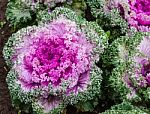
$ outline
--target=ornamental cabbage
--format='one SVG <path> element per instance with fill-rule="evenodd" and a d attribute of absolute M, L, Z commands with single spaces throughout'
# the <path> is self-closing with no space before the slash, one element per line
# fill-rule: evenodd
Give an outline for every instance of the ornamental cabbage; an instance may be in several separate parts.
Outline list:
<path fill-rule="evenodd" d="M 38 26 L 33 26 L 22 29 L 12 35 L 4 48 L 4 56 L 7 62 L 11 69 L 7 77 L 7 81 L 11 94 L 13 100 L 19 99 L 21 102 L 26 103 L 32 104 L 33 109 L 40 114 L 49 112 L 54 113 L 62 111 L 64 107 L 69 104 L 76 104 L 81 102 L 85 102 L 89 100 L 95 99 L 96 96 L 100 97 L 101 71 L 96 65 L 95 62 L 97 62 L 99 58 L 99 54 L 102 53 L 105 46 L 104 41 L 106 44 L 106 36 L 103 31 L 94 23 L 89 23 L 77 16 L 75 13 L 68 9 L 64 8 L 58 8 L 50 14 L 46 14 L 42 16 L 41 21 Z"/>
<path fill-rule="evenodd" d="M 65 17 L 60 17 L 60 18 L 53 22 L 42 27 L 36 28 L 35 31 L 33 30 L 31 35 L 27 36 L 25 36 L 21 39 L 23 43 L 19 44 L 21 45 L 14 46 L 15 52 L 13 60 L 14 63 L 16 58 L 17 59 L 17 63 L 15 64 L 13 68 L 17 71 L 19 76 L 17 82 L 21 84 L 21 88 L 25 91 L 30 91 L 35 88 L 43 88 L 51 83 L 53 89 L 54 88 L 58 88 L 55 90 L 61 92 L 63 91 L 60 86 L 62 85 L 62 79 L 67 80 L 69 84 L 65 91 L 69 94 L 71 92 L 77 93 L 86 89 L 87 85 L 89 82 L 89 72 L 92 66 L 92 62 L 95 58 L 91 55 L 93 46 L 90 42 L 87 41 L 85 35 L 80 32 L 79 33 L 76 29 L 76 24 L 67 19 L 63 18 Z"/>
<path fill-rule="evenodd" d="M 110 86 L 114 88 L 115 93 L 114 94 L 118 96 L 119 94 L 121 100 L 122 99 L 126 99 L 137 102 L 141 101 L 146 102 L 149 98 L 149 67 L 149 62 L 150 46 L 149 48 L 150 42 L 150 34 L 146 33 L 135 33 L 134 35 L 132 34 L 122 37 L 119 39 L 115 40 L 104 54 L 102 58 L 103 58 L 104 63 L 107 64 L 105 67 L 112 65 L 115 67 L 112 69 L 112 72 L 109 78 L 108 84 L 110 84 Z M 108 61 L 108 65 L 107 63 L 108 58 L 109 59 L 112 59 Z M 111 50 L 108 49 L 110 49 L 111 47 Z"/>

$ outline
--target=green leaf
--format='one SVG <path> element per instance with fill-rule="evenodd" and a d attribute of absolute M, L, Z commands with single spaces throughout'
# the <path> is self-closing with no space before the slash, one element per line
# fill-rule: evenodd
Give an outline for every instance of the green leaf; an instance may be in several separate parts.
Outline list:
<path fill-rule="evenodd" d="M 13 24 L 14 28 L 16 28 L 23 24 L 24 23 L 25 23 L 30 20 L 32 19 L 30 11 L 30 9 L 29 9 L 24 6 L 25 5 L 21 3 L 16 1 L 17 2 L 9 2 L 8 5 L 6 12 L 7 20 L 9 20 L 12 26 Z"/>

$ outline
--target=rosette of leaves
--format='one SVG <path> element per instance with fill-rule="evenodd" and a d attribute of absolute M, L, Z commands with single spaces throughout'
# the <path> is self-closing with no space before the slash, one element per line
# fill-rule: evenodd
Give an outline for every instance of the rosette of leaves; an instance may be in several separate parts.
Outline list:
<path fill-rule="evenodd" d="M 132 105 L 131 103 L 125 101 L 120 104 L 112 106 L 111 109 L 104 111 L 106 112 L 100 113 L 103 114 L 148 114 L 148 110 L 147 110 L 142 107 L 139 107 L 141 108 Z"/>
<path fill-rule="evenodd" d="M 30 106 L 32 105 L 32 109 L 30 113 L 33 111 L 38 114 L 51 113 L 56 114 L 62 112 L 67 105 L 76 105 L 86 104 L 86 102 L 90 103 L 88 108 L 87 104 L 82 107 L 83 111 L 86 105 L 86 110 L 90 110 L 91 106 L 95 106 L 93 102 L 90 102 L 97 98 L 100 98 L 101 94 L 101 82 L 102 78 L 101 75 L 102 71 L 96 66 L 99 56 L 104 50 L 104 49 L 107 44 L 107 38 L 104 32 L 96 23 L 90 22 L 85 21 L 82 17 L 78 17 L 76 13 L 66 8 L 57 8 L 51 13 L 41 12 L 40 17 L 37 19 L 41 20 L 37 26 L 31 26 L 22 29 L 12 35 L 9 39 L 4 48 L 3 53 L 7 63 L 11 69 L 7 76 L 7 81 L 8 85 L 14 105 L 20 108 L 19 103 L 24 104 Z"/>
<path fill-rule="evenodd" d="M 104 53 L 102 58 L 104 63 L 104 67 L 108 70 L 107 67 L 112 66 L 112 71 L 109 75 L 109 78 L 107 84 L 113 88 L 114 92 L 111 93 L 115 93 L 112 95 L 118 96 L 119 99 L 126 99 L 130 101 L 137 102 L 141 102 L 144 104 L 148 103 L 150 99 L 149 94 L 149 53 L 150 49 L 149 46 L 150 35 L 149 33 L 145 33 L 137 32 L 138 33 L 131 34 L 127 36 L 122 37 L 114 41 Z"/>
<path fill-rule="evenodd" d="M 126 31 L 127 33 L 128 27 L 127 22 L 122 18 L 122 14 L 120 13 L 121 7 L 117 6 L 116 7 L 115 1 L 109 0 L 87 0 L 87 3 L 90 8 L 91 8 L 91 12 L 94 17 L 95 17 L 98 24 L 105 30 L 110 32 L 110 42 L 114 40 L 115 39 L 120 36 L 125 35 Z"/>

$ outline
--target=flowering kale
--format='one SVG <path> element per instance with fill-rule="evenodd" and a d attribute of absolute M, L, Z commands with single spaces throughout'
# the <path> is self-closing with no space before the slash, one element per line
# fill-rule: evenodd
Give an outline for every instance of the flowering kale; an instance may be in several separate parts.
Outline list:
<path fill-rule="evenodd" d="M 67 89 L 66 87 L 66 91 L 68 94 L 73 91 L 75 93 L 79 93 L 77 92 L 82 91 L 87 87 L 87 83 L 89 82 L 89 71 L 91 68 L 92 63 L 91 63 L 95 58 L 91 55 L 93 47 L 93 45 L 89 43 L 86 39 L 85 35 L 80 32 L 79 33 L 76 29 L 76 24 L 68 20 L 63 17 L 61 17 L 58 19 L 48 24 L 43 27 L 36 28 L 36 30 L 32 32 L 32 34 L 28 36 L 24 36 L 22 39 L 23 43 L 14 47 L 15 48 L 15 52 L 13 60 L 14 63 L 16 58 L 18 63 L 19 64 L 15 64 L 14 69 L 18 72 L 19 78 L 18 76 L 18 80 L 21 85 L 23 90 L 25 91 L 29 91 L 32 89 L 41 87 L 42 88 L 46 86 L 47 86 L 50 82 L 53 87 L 58 89 L 58 91 L 62 92 L 61 88 L 62 84 L 60 83 L 64 82 L 60 79 L 69 80 L 69 84 Z"/>
<path fill-rule="evenodd" d="M 100 96 L 101 70 L 94 64 L 98 61 L 99 54 L 103 52 L 104 47 L 103 43 L 106 39 L 104 32 L 94 23 L 89 23 L 82 19 L 76 16 L 76 14 L 70 10 L 65 8 L 58 8 L 50 14 L 46 14 L 41 16 L 41 22 L 38 26 L 34 26 L 21 29 L 10 38 L 4 49 L 4 56 L 8 64 L 11 68 L 11 70 L 7 77 L 8 84 L 13 100 L 19 99 L 22 102 L 28 103 L 32 103 L 33 109 L 39 113 L 49 112 L 50 111 L 54 113 L 61 111 L 68 104 L 75 104 L 79 102 L 85 102 L 91 100 L 95 98 L 95 96 Z"/>
<path fill-rule="evenodd" d="M 121 38 L 113 42 L 105 53 L 103 57 L 103 60 L 106 65 L 108 60 L 108 64 L 107 66 L 111 65 L 115 66 L 111 75 L 109 79 L 109 82 L 114 89 L 114 91 L 118 91 L 114 94 L 117 94 L 121 96 L 121 98 L 129 99 L 130 100 L 135 100 L 136 102 L 139 100 L 147 101 L 148 98 L 149 100 L 149 84 L 150 86 L 149 77 L 149 73 L 150 67 L 149 63 L 150 47 L 150 35 L 146 33 L 147 34 L 141 33 L 137 33 L 133 35 L 131 34 L 127 36 Z M 110 60 L 109 61 L 108 59 L 112 59 Z"/>

